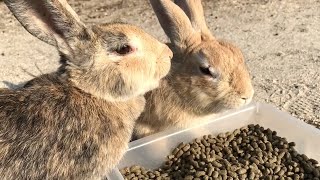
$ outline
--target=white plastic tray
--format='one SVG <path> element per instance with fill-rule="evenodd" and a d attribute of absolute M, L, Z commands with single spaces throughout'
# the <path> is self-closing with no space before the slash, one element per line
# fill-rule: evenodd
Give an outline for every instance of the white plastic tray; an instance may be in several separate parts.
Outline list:
<path fill-rule="evenodd" d="M 151 169 L 160 167 L 165 160 L 166 156 L 170 154 L 173 149 L 181 142 L 189 142 L 198 137 L 209 134 L 213 134 L 216 135 L 222 132 L 230 131 L 251 124 L 258 124 L 264 127 L 277 131 L 279 136 L 286 137 L 290 141 L 294 141 L 296 144 L 296 150 L 300 153 L 304 153 L 309 157 L 320 161 L 320 130 L 277 109 L 267 104 L 253 103 L 238 110 L 225 113 L 209 122 L 189 129 L 179 130 L 174 129 L 166 131 L 144 138 L 134 141 L 129 144 L 129 149 L 118 166 L 119 169 L 115 169 L 107 176 L 108 180 L 123 180 L 123 178 L 119 171 L 122 168 L 134 165 L 140 165 Z"/>

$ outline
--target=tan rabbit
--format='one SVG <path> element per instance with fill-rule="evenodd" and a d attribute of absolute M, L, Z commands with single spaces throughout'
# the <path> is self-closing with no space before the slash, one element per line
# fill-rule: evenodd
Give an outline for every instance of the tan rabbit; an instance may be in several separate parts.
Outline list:
<path fill-rule="evenodd" d="M 135 121 L 143 110 L 145 102 L 143 94 L 159 85 L 159 80 L 169 72 L 172 53 L 169 48 L 135 26 L 123 24 L 112 24 L 96 25 L 90 28 L 85 26 L 65 0 L 5 0 L 6 4 L 20 22 L 29 32 L 43 41 L 56 47 L 61 56 L 61 66 L 57 72 L 40 76 L 31 81 L 23 88 L 16 90 L 0 89 L 0 179 L 10 180 L 29 179 L 102 179 L 119 161 L 125 152 L 132 133 Z"/>
<path fill-rule="evenodd" d="M 134 132 L 134 139 L 143 137 L 170 128 L 187 128 L 211 119 L 217 114 L 229 109 L 234 109 L 249 103 L 251 101 L 254 91 L 251 82 L 250 77 L 241 52 L 238 48 L 227 42 L 218 40 L 211 34 L 206 24 L 202 5 L 200 0 L 175 0 L 175 3 L 170 0 L 150 0 L 152 6 L 163 29 L 171 41 L 170 47 L 174 54 L 170 72 L 158 88 L 146 94 L 146 105 L 145 110 L 138 119 Z"/>

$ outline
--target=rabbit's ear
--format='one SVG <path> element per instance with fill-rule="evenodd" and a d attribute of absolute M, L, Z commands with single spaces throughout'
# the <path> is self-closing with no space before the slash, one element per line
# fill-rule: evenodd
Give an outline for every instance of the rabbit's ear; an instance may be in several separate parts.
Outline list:
<path fill-rule="evenodd" d="M 170 0 L 150 0 L 150 2 L 159 21 L 167 36 L 170 38 L 171 42 L 177 46 L 183 45 L 194 33 L 195 32 L 188 17 L 187 16 L 180 7 L 179 7 Z"/>
<path fill-rule="evenodd" d="M 201 33 L 206 35 L 211 36 L 211 33 L 206 24 L 203 7 L 201 3 L 201 0 L 174 0 L 174 1 L 186 14 L 189 18 L 192 24 L 192 27 L 197 31 L 201 31 Z"/>
<path fill-rule="evenodd" d="M 80 20 L 76 13 L 75 13 L 66 0 L 5 0 L 5 3 L 12 12 L 16 18 L 22 25 L 26 30 L 36 37 L 45 42 L 52 45 L 57 46 L 60 50 L 64 50 L 60 48 L 70 48 L 70 45 L 68 41 L 75 40 L 74 38 L 79 36 L 84 37 L 88 36 L 86 27 Z"/>

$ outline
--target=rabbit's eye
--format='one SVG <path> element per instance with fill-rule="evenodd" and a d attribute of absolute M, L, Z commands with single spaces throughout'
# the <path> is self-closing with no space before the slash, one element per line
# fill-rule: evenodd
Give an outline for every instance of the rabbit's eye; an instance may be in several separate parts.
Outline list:
<path fill-rule="evenodd" d="M 219 77 L 219 73 L 217 71 L 213 71 L 215 70 L 211 67 L 210 66 L 206 67 L 199 67 L 201 73 L 205 75 L 210 76 L 213 78 L 215 78 L 215 79 Z"/>
<path fill-rule="evenodd" d="M 200 71 L 205 75 L 210 75 L 211 77 L 211 74 L 209 68 L 200 67 Z"/>
<path fill-rule="evenodd" d="M 131 46 L 127 45 L 123 45 L 114 51 L 116 52 L 116 53 L 120 55 L 125 55 L 130 53 L 134 51 L 134 50 Z"/>

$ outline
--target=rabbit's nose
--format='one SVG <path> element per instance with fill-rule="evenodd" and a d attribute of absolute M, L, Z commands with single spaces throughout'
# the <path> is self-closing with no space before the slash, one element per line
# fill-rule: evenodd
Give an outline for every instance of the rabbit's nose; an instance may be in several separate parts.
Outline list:
<path fill-rule="evenodd" d="M 166 45 L 165 46 L 163 52 L 163 57 L 169 57 L 169 59 L 170 61 L 173 57 L 173 53 L 170 48 Z"/>
<path fill-rule="evenodd" d="M 246 96 L 242 96 L 241 99 L 245 101 L 245 104 L 249 104 L 252 100 L 254 92 L 253 90 L 251 93 Z"/>
<path fill-rule="evenodd" d="M 247 104 L 251 102 L 251 98 L 247 97 L 243 97 L 241 98 L 245 103 L 246 104 Z"/>

